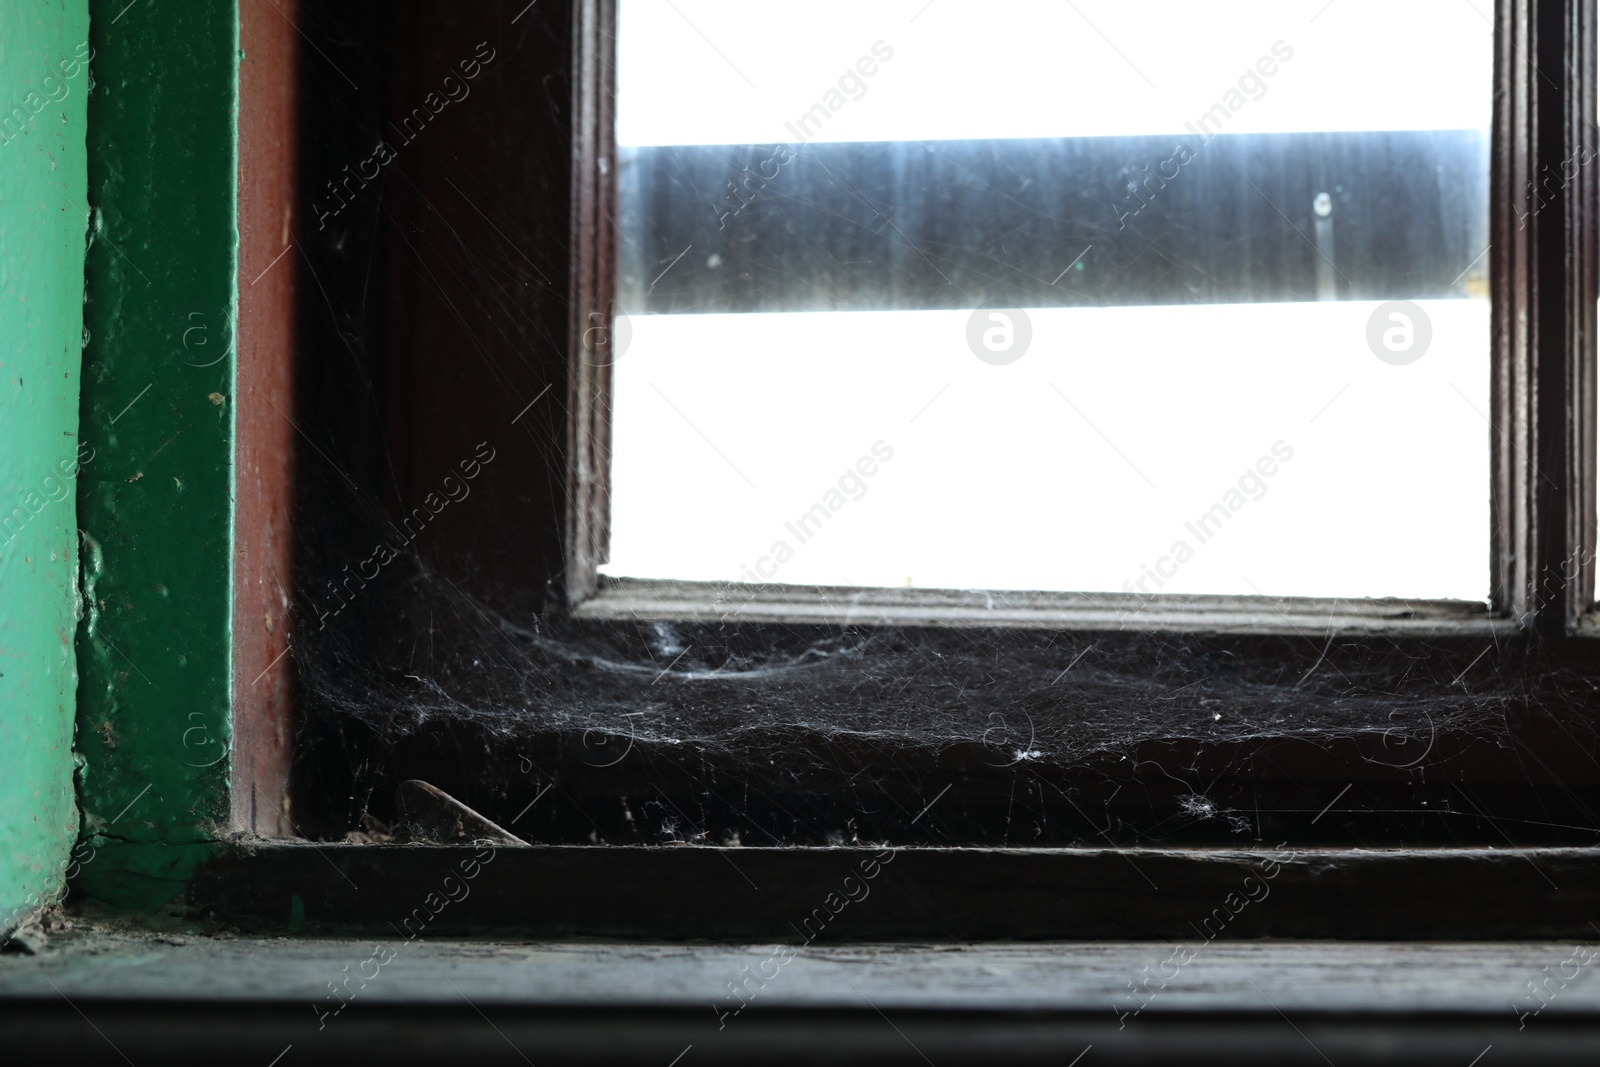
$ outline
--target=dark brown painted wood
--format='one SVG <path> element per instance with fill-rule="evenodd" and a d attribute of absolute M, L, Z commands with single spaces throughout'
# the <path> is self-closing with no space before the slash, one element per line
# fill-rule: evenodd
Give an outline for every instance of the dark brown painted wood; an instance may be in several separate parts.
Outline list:
<path fill-rule="evenodd" d="M 1567 341 L 1570 414 L 1565 430 L 1574 459 L 1569 472 L 1568 556 L 1561 575 L 1567 583 L 1566 609 L 1569 620 L 1579 621 L 1593 608 L 1596 597 L 1596 556 L 1600 546 L 1596 528 L 1597 470 L 1596 340 L 1597 302 L 1600 298 L 1600 135 L 1597 131 L 1597 33 L 1600 29 L 1595 3 L 1582 1 L 1569 7 L 1570 61 L 1566 66 L 1566 137 L 1578 173 L 1568 184 L 1570 263 L 1567 290 L 1571 313 Z"/>
<path fill-rule="evenodd" d="M 521 615 L 542 609 L 551 582 L 559 581 L 566 472 L 549 457 L 562 454 L 567 432 L 570 200 L 569 14 L 562 3 L 379 5 L 378 32 L 392 35 L 387 99 L 369 136 L 384 138 L 396 155 L 361 197 L 373 227 L 351 240 L 374 243 L 375 269 L 387 274 L 387 327 L 370 387 L 383 390 L 385 447 L 376 485 L 389 509 L 387 529 L 372 531 L 405 546 L 405 521 L 476 456 L 493 455 L 469 486 L 471 498 L 444 511 L 408 545 L 435 575 L 499 610 Z M 413 116 L 432 99 L 446 105 L 420 132 Z M 416 630 L 396 621 L 388 635 L 410 643 Z M 466 90 L 458 102 L 445 94 Z"/>
<path fill-rule="evenodd" d="M 1494 352 L 1493 408 L 1495 604 L 1523 625 L 1551 640 L 1577 629 L 1594 596 L 1594 444 L 1595 198 L 1594 149 L 1594 5 L 1583 0 L 1504 0 L 1497 7 L 1494 141 L 1491 186 L 1491 275 Z"/>
<path fill-rule="evenodd" d="M 566 593 L 569 603 L 578 603 L 592 596 L 598 588 L 598 566 L 608 560 L 609 542 L 613 338 L 616 261 L 615 43 L 616 7 L 614 0 L 578 0 L 574 3 L 573 84 L 574 118 L 572 172 L 573 213 L 570 246 L 573 299 L 570 335 L 569 461 Z"/>
<path fill-rule="evenodd" d="M 363 2 L 304 4 L 298 26 L 308 35 L 300 120 L 305 283 L 299 291 L 296 619 L 306 643 L 297 660 L 296 824 L 315 833 L 322 803 L 345 804 L 371 754 L 367 729 L 338 715 L 340 691 L 356 686 L 364 697 L 483 652 L 484 611 L 532 620 L 563 599 L 563 539 L 566 523 L 572 147 L 571 4 L 562 0 L 398 4 Z M 460 487 L 461 465 L 491 455 L 470 484 L 470 497 L 441 511 L 414 538 L 404 525 L 428 500 Z M 391 544 L 399 558 L 373 571 L 374 546 Z M 452 610 L 436 613 L 428 595 L 452 597 Z"/>
<path fill-rule="evenodd" d="M 296 0 L 241 0 L 240 10 L 238 225 L 239 231 L 236 398 L 233 660 L 232 828 L 273 837 L 293 833 L 285 817 L 290 756 L 292 640 L 289 623 L 293 582 L 291 550 L 291 482 L 296 443 L 293 425 L 294 305 L 300 262 L 294 247 L 300 219 L 295 203 L 297 70 Z"/>
<path fill-rule="evenodd" d="M 225 848 L 200 871 L 188 898 L 194 906 L 267 931 L 286 930 L 291 915 L 303 914 L 308 931 L 386 933 L 422 907 L 414 922 L 441 936 L 509 930 L 539 938 L 791 942 L 1176 939 L 1188 943 L 1261 937 L 1362 940 L 1596 939 L 1592 919 L 1600 910 L 1600 849 L 1275 850 L 1089 849 L 1055 850 L 675 847 L 314 845 L 285 843 Z"/>

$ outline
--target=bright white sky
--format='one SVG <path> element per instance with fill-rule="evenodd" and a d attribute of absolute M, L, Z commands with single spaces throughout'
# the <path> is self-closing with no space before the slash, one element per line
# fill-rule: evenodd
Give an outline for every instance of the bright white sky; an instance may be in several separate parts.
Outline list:
<path fill-rule="evenodd" d="M 983 364 L 965 346 L 967 311 L 640 316 L 616 374 L 611 575 L 737 581 L 781 539 L 796 552 L 769 580 L 805 584 L 1118 591 L 1185 538 L 1196 551 L 1161 591 L 1184 593 L 1483 599 L 1489 583 L 1489 324 L 1486 300 L 1424 302 L 1435 332 L 1430 352 L 1409 367 L 1380 363 L 1365 343 L 1373 302 L 1032 310 L 1033 348 L 1009 367 Z M 828 141 L 1173 134 L 1214 104 L 1280 39 L 1295 53 L 1228 124 L 1228 133 L 1487 128 L 1491 106 L 1490 0 L 1073 0 L 1003 0 L 621 0 L 618 131 L 622 145 L 764 143 L 794 139 L 782 126 L 811 106 L 879 39 L 895 53 L 823 129 Z M 1218 501 L 1280 439 L 1295 453 L 1217 537 L 1200 546 L 1183 526 Z M 895 453 L 819 534 L 801 546 L 787 528 L 880 439 Z"/>
<path fill-rule="evenodd" d="M 816 140 L 852 141 L 1174 134 L 1216 102 L 1280 40 L 1294 53 L 1266 82 L 1267 94 L 1249 103 L 1229 124 L 1230 133 L 1487 128 L 1491 108 L 1492 0 L 1075 0 L 674 0 L 622 0 L 619 31 L 618 141 L 623 145 L 754 144 L 796 140 L 783 125 L 809 109 L 880 39 L 894 54 L 867 82 L 867 94 L 840 109 Z"/>

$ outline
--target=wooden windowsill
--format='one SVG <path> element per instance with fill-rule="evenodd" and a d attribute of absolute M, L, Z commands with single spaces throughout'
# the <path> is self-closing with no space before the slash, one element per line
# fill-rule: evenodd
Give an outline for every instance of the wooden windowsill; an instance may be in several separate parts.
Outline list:
<path fill-rule="evenodd" d="M 841 909 L 824 940 L 913 942 L 1119 940 L 1216 941 L 1258 938 L 1417 941 L 1600 940 L 1600 848 L 1458 848 L 1378 850 L 1257 846 L 1249 849 L 1141 848 L 739 848 L 700 846 L 330 844 L 266 842 L 228 845 L 201 868 L 187 892 L 190 906 L 260 931 L 386 936 L 445 882 L 477 855 L 481 866 L 462 897 L 427 920 L 431 937 L 488 934 L 536 939 L 757 942 L 795 937 L 795 929 L 833 896 L 853 892 L 862 899 Z M 845 886 L 869 858 L 890 855 L 866 889 Z"/>
<path fill-rule="evenodd" d="M 1112 1063 L 1412 1063 L 1466 1065 L 1491 1047 L 1498 1063 L 1591 1064 L 1600 1017 L 1600 982 L 1568 982 L 1537 1014 L 1517 1015 L 1528 982 L 1556 970 L 1572 951 L 1571 943 L 1421 944 L 1258 942 L 1207 944 L 1184 967 L 1162 967 L 1173 945 L 1152 942 L 807 946 L 780 966 L 769 962 L 785 935 L 740 945 L 515 943 L 390 935 L 374 940 L 212 936 L 80 923 L 30 956 L 9 956 L 0 965 L 0 1032 L 20 1062 L 346 1063 L 549 1062 L 676 1064 L 857 1062 L 953 1065 L 975 1063 Z M 771 978 L 749 980 L 746 1006 L 728 990 L 758 972 Z"/>

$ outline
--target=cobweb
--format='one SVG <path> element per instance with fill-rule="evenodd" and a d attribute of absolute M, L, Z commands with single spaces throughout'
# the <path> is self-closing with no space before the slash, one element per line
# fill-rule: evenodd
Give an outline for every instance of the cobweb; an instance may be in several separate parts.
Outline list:
<path fill-rule="evenodd" d="M 347 808 L 326 831 L 338 835 L 367 816 L 392 817 L 386 792 L 399 777 L 425 777 L 505 823 L 554 787 L 550 823 L 530 835 L 548 840 L 821 843 L 860 840 L 1033 843 L 1260 839 L 1286 822 L 1303 824 L 1339 792 L 1316 771 L 1265 790 L 1281 809 L 1287 790 L 1295 810 L 1262 813 L 1259 778 L 1314 753 L 1381 783 L 1366 801 L 1366 822 L 1421 821 L 1457 841 L 1492 837 L 1477 795 L 1452 792 L 1482 760 L 1527 765 L 1517 725 L 1542 712 L 1560 718 L 1549 702 L 1570 679 L 1515 661 L 1487 641 L 1439 640 L 1416 644 L 1334 633 L 1241 641 L 1176 634 L 1080 634 L 1042 631 L 572 621 L 558 612 L 511 614 L 466 591 L 473 583 L 412 557 L 391 596 L 403 601 L 412 632 L 378 652 L 358 627 L 322 630 L 298 657 L 305 749 L 328 756 L 330 728 L 352 762 Z M 1585 718 L 1569 714 L 1566 730 L 1592 737 Z M 941 797 L 940 809 L 918 825 L 918 808 Z M 1493 828 L 1521 821 L 1507 813 Z"/>

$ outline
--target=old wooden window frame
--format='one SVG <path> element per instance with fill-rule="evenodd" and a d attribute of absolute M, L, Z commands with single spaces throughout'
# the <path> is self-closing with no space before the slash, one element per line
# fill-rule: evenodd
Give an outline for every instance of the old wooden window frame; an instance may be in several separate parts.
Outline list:
<path fill-rule="evenodd" d="M 1321 667 L 1360 667 L 1392 699 L 1424 703 L 1466 679 L 1528 676 L 1509 753 L 1472 729 L 1439 738 L 1482 806 L 1470 843 L 1498 843 L 1502 818 L 1556 812 L 1577 821 L 1597 796 L 1592 743 L 1576 743 L 1556 715 L 1538 718 L 1545 696 L 1579 682 L 1560 714 L 1594 712 L 1581 687 L 1597 677 L 1583 636 L 1593 575 L 1588 524 L 1569 500 L 1588 483 L 1593 432 L 1572 419 L 1568 399 L 1593 409 L 1594 177 L 1588 171 L 1547 202 L 1527 182 L 1563 158 L 1569 141 L 1593 126 L 1593 0 L 1503 0 L 1498 9 L 1494 172 L 1496 417 L 1508 442 L 1497 451 L 1497 585 L 1507 609 L 1463 620 L 1368 605 L 1330 620 L 1322 605 L 1256 604 L 1195 618 L 1194 602 L 1171 606 L 1183 656 L 1227 670 L 1268 672 L 1289 690 Z M 1102 936 L 1169 929 L 1145 920 L 1164 904 L 1147 888 L 1245 872 L 1250 851 L 1276 842 L 1160 834 L 1186 784 L 1171 784 L 1163 764 L 1252 793 L 1294 840 L 1312 903 L 1245 932 L 1311 936 L 1466 936 L 1512 936 L 1518 931 L 1580 930 L 1589 850 L 1450 850 L 1453 830 L 1417 831 L 1425 810 L 1397 829 L 1389 816 L 1419 792 L 1410 751 L 1395 755 L 1381 721 L 1316 747 L 1269 735 L 1227 745 L 1160 733 L 1063 776 L 1057 809 L 1083 817 L 1040 851 L 990 832 L 1006 815 L 1007 774 L 972 744 L 910 754 L 862 736 L 828 749 L 856 766 L 895 766 L 898 777 L 873 795 L 889 813 L 875 838 L 901 845 L 973 845 L 980 849 L 924 849 L 904 870 L 926 908 L 867 922 L 859 936 Z M 452 402 L 497 405 L 532 431 L 524 466 L 556 469 L 571 506 L 523 514 L 518 534 L 534 547 L 505 570 L 508 585 L 530 574 L 552 586 L 544 618 L 577 636 L 637 648 L 634 617 L 584 618 L 599 540 L 606 438 L 605 363 L 584 349 L 604 322 L 614 246 L 607 235 L 608 44 L 614 25 L 611 0 L 573 0 L 570 76 L 573 110 L 541 130 L 567 136 L 515 140 L 567 223 L 541 229 L 525 187 L 489 188 L 455 175 L 474 202 L 455 219 L 515 241 L 531 265 L 571 288 L 531 299 L 564 329 L 564 343 L 537 350 L 511 384 L 438 381 L 424 352 L 406 353 L 414 305 L 402 285 L 392 300 L 387 373 L 403 414 L 390 439 L 420 438 L 435 451 Z M 653 790 L 663 803 L 713 819 L 698 782 L 662 750 L 640 753 L 625 784 L 573 759 L 574 740 L 530 725 L 513 739 L 469 722 L 438 723 L 394 742 L 344 722 L 320 738 L 316 692 L 299 691 L 300 768 L 383 764 L 380 782 L 423 776 L 505 824 L 543 787 L 518 764 L 525 750 L 543 759 L 577 813 L 507 865 L 523 873 L 450 920 L 575 935 L 754 936 L 831 877 L 833 849 L 691 848 L 597 849 L 578 841 L 629 842 L 618 819 L 583 821 L 623 793 Z M 324 843 L 228 850 L 202 872 L 195 891 L 227 914 L 279 915 L 293 898 L 311 926 L 360 925 L 372 899 L 354 886 L 414 889 L 445 853 L 412 847 L 339 843 L 356 813 L 343 805 L 352 777 L 294 787 L 297 831 Z M 1006 632 L 995 617 L 908 601 L 881 607 L 905 641 L 934 657 L 978 640 L 993 663 L 1020 664 L 1047 642 L 1102 641 L 1125 679 L 1159 689 L 1170 653 L 1132 630 L 1117 635 L 1110 614 L 1046 603 Z M 1564 884 L 1560 897 L 1544 897 L 1540 921 L 1484 917 L 1491 901 L 1397 904 L 1407 886 L 1452 884 L 1494 872 L 1497 900 L 1542 893 L 1546 871 Z M 684 625 L 726 644 L 770 645 L 830 628 L 825 608 L 803 624 L 781 603 L 771 617 L 705 618 Z M 785 881 L 794 893 L 752 896 L 733 911 L 695 888 L 738 882 L 735 863 L 765 885 Z M 788 741 L 775 731 L 756 739 L 761 752 L 714 766 L 724 779 L 785 759 Z M 1022 879 L 1053 903 L 1037 924 L 1017 926 L 1009 886 Z M 823 782 L 815 814 L 845 827 L 860 798 Z M 397 219 L 426 220 L 444 204 L 398 182 Z M 1002 679 L 1000 700 L 1052 713 L 1021 675 Z M 638 910 L 653 885 L 686 887 L 670 915 Z M 740 710 L 726 694 L 689 687 L 687 699 L 720 712 Z M 569 391 L 566 418 L 534 405 L 546 388 Z M 1517 464 L 1530 454 L 1567 489 L 1559 493 Z M 961 680 L 981 681 L 969 663 L 937 701 L 962 702 Z M 1359 879 L 1361 893 L 1319 878 L 1331 869 Z M 322 267 L 333 238 L 306 249 L 310 267 Z M 1377 858 L 1351 848 L 1375 843 L 1407 847 Z M 973 889 L 1006 863 L 1017 867 L 1006 882 Z M 958 785 L 937 811 L 942 830 L 918 814 Z M 756 802 L 763 816 L 793 800 L 789 793 Z M 1555 93 L 1534 70 L 1565 72 Z M 464 112 L 462 142 L 482 134 Z M 536 84 L 556 77 L 537 69 L 521 76 Z M 870 631 L 881 618 L 855 618 L 850 625 Z M 798 834 L 780 844 L 823 844 Z M 1197 853 L 1183 844 L 1233 846 Z M 325 94 L 305 93 L 331 113 Z"/>
<path fill-rule="evenodd" d="M 502 585 L 546 585 L 546 617 L 576 635 L 639 651 L 639 620 L 672 619 L 719 646 L 762 647 L 828 632 L 894 632 L 931 658 L 983 641 L 988 664 L 1022 664 L 1046 641 L 1096 643 L 1128 683 L 1123 699 L 1164 677 L 1163 648 L 1142 635 L 1167 631 L 1190 663 L 1224 662 L 1295 689 L 1318 669 L 1360 668 L 1374 691 L 1425 705 L 1448 689 L 1488 677 L 1553 677 L 1556 668 L 1587 676 L 1585 635 L 1593 581 L 1592 458 L 1595 178 L 1590 167 L 1552 193 L 1531 180 L 1558 167 L 1593 120 L 1593 4 L 1587 0 L 1502 0 L 1496 10 L 1496 100 L 1491 182 L 1495 449 L 1495 611 L 1390 601 L 1346 602 L 1165 597 L 1133 614 L 1117 597 L 1017 594 L 999 611 L 959 593 L 854 590 L 844 601 L 829 590 L 753 589 L 733 609 L 685 583 L 626 583 L 597 595 L 596 569 L 605 540 L 610 369 L 595 351 L 606 335 L 615 259 L 612 111 L 615 0 L 572 0 L 566 89 L 573 106 L 538 144 L 537 174 L 556 204 L 546 218 L 518 221 L 530 198 L 513 189 L 500 194 L 450 180 L 473 199 L 455 221 L 495 220 L 483 239 L 504 238 L 567 290 L 534 297 L 549 322 L 563 322 L 565 345 L 501 351 L 528 364 L 510 382 L 441 383 L 426 352 L 392 357 L 386 376 L 407 399 L 398 432 L 403 466 L 461 450 L 445 423 L 451 412 L 496 404 L 538 432 L 514 462 L 551 473 L 548 487 L 517 490 L 545 500 L 565 490 L 565 507 L 490 517 L 490 524 L 516 523 L 523 552 L 507 557 Z M 359 741 L 358 752 L 386 752 L 396 776 L 427 778 L 506 819 L 518 811 L 515 746 L 478 726 L 440 726 L 424 740 Z M 1280 781 L 1314 817 L 1318 806 L 1300 784 L 1308 775 L 1344 786 L 1410 763 L 1385 750 L 1386 722 L 1366 723 L 1344 756 L 1295 756 Z M 950 667 L 950 689 L 926 698 L 955 706 L 965 679 L 1036 715 L 1064 715 L 1039 684 L 970 664 Z M 926 759 L 923 789 L 901 798 L 910 816 L 951 774 L 993 778 L 983 765 L 948 753 Z M 1558 791 L 1577 757 L 1554 724 L 1528 734 Z M 393 183 L 420 232 L 454 193 L 440 179 L 437 200 L 407 180 Z M 401 288 L 387 332 L 393 346 L 416 328 L 411 308 L 430 294 Z M 735 714 L 738 699 L 667 672 L 698 706 Z M 571 756 L 570 744 L 531 725 L 522 743 L 545 746 L 554 769 Z M 1237 746 L 1199 744 L 1192 764 L 1221 775 Z M 890 661 L 871 651 L 838 667 L 843 686 Z M 500 116 L 486 97 L 481 120 L 466 112 L 456 123 L 513 126 L 528 117 Z M 529 403 L 548 391 L 568 394 L 564 417 Z M 571 764 L 573 788 L 606 791 L 582 765 Z M 440 762 L 438 751 L 485 751 L 488 760 Z M 323 833 L 343 833 L 354 813 L 330 811 Z M 1176 753 L 1188 744 L 1155 732 L 1149 744 Z M 1270 735 L 1246 748 L 1286 760 Z M 316 693 L 301 691 L 302 721 L 316 716 Z M 633 784 L 673 792 L 680 807 L 692 785 Z M 1545 698 L 1530 688 L 1517 706 L 1537 709 Z M 312 383 L 324 395 L 356 388 L 347 383 Z M 888 758 L 869 744 L 860 759 Z M 342 351 L 343 340 L 326 348 L 329 363 Z M 570 204 L 565 227 L 550 224 Z M 344 780 L 323 792 L 350 793 Z"/>

